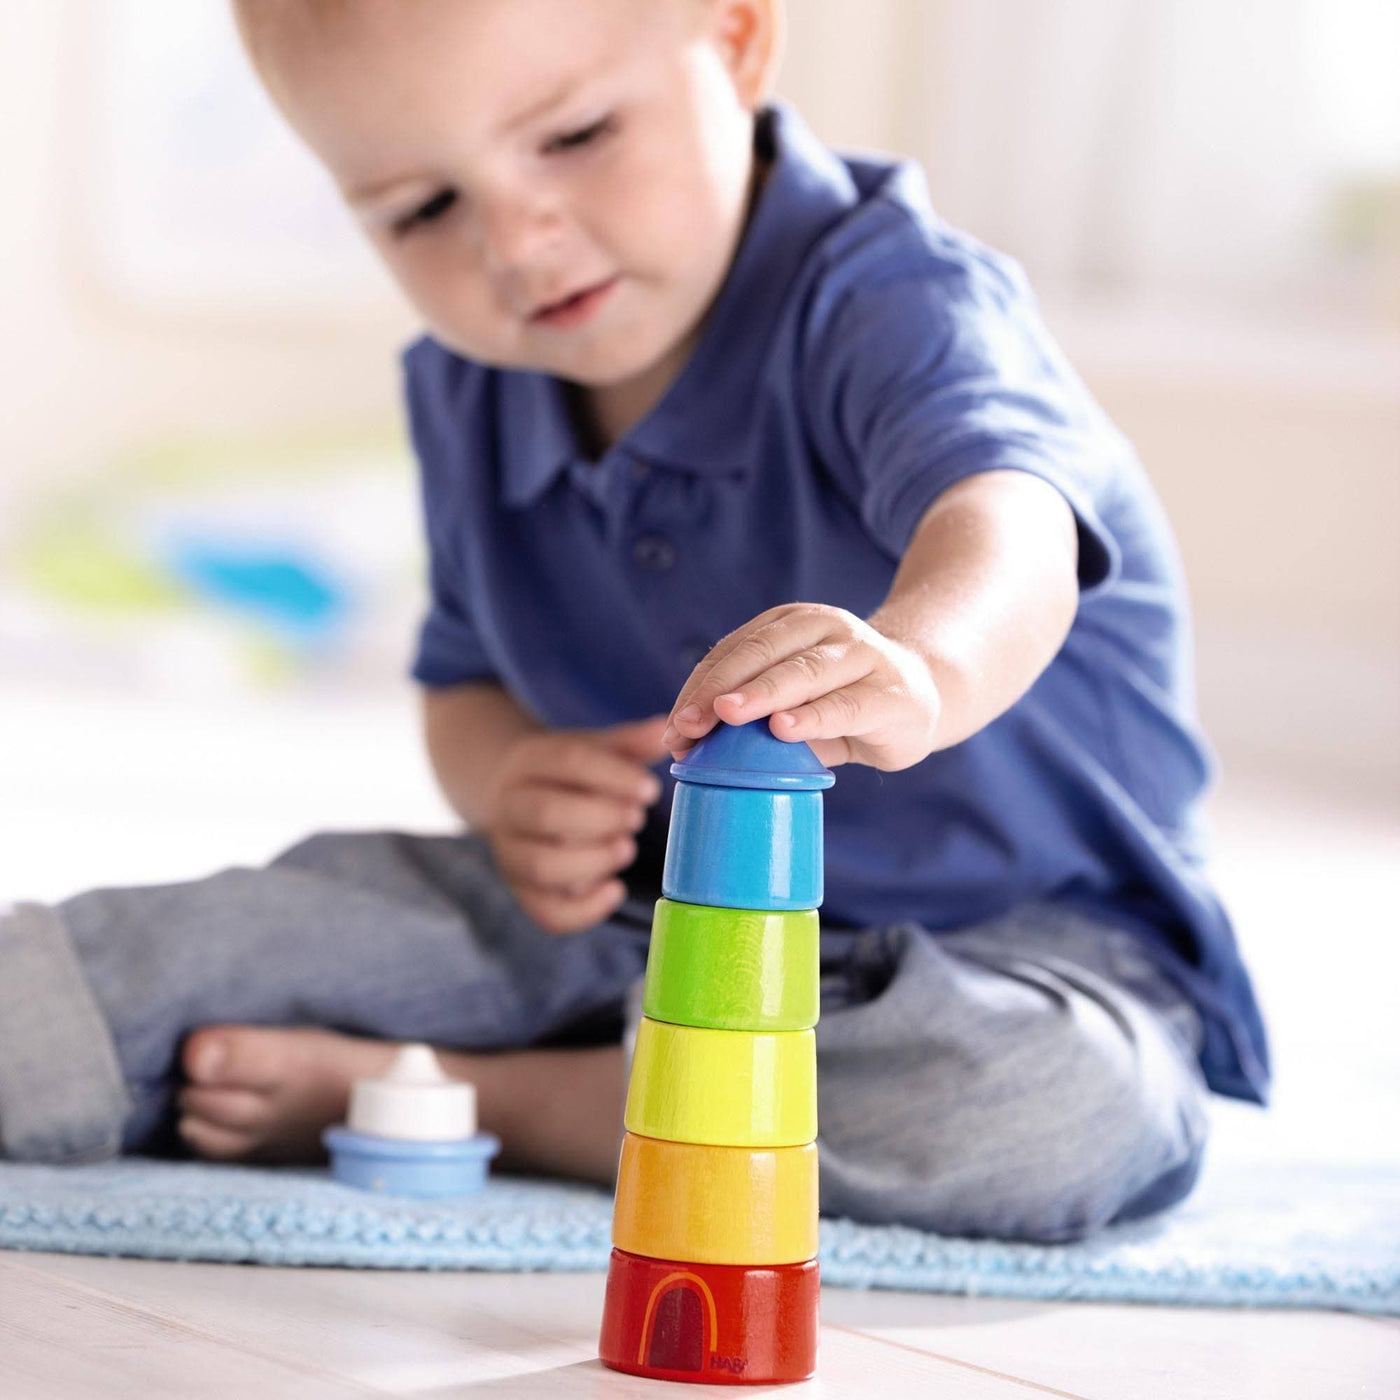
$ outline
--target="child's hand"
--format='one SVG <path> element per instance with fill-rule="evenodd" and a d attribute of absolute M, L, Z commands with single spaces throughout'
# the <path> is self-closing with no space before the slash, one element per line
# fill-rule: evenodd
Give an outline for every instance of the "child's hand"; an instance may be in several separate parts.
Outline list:
<path fill-rule="evenodd" d="M 563 934 L 588 928 L 610 915 L 626 897 L 625 884 L 614 876 L 633 862 L 638 851 L 633 836 L 645 823 L 645 809 L 661 795 L 661 782 L 646 766 L 668 752 L 660 740 L 664 717 L 657 717 L 596 730 L 557 731 L 526 735 L 509 747 L 494 778 L 491 817 L 484 830 L 499 867 L 528 914 L 546 931 Z"/>
<path fill-rule="evenodd" d="M 721 640 L 693 671 L 674 704 L 663 739 L 677 758 L 721 720 L 736 725 L 771 715 L 770 729 L 780 740 L 807 740 L 818 757 L 828 765 L 857 761 L 891 772 L 913 765 L 932 752 L 941 701 L 928 664 L 910 647 L 886 636 L 850 612 L 823 604 L 789 604 L 767 611 Z"/>

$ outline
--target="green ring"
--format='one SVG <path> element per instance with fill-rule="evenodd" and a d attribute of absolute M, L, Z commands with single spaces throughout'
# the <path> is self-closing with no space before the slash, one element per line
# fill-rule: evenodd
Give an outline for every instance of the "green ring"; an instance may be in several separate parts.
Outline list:
<path fill-rule="evenodd" d="M 652 1019 L 679 1025 L 731 1030 L 770 1031 L 806 1030 L 816 1026 L 819 1012 L 819 924 L 817 910 L 755 911 L 689 904 L 662 898 L 656 902 L 644 992 L 644 1014 Z"/>

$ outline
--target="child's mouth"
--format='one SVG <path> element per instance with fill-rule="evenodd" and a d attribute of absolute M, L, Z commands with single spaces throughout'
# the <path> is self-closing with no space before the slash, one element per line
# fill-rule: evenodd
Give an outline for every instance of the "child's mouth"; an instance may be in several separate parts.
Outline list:
<path fill-rule="evenodd" d="M 542 308 L 533 313 L 530 318 L 531 323 L 557 328 L 569 328 L 580 324 L 590 318 L 603 302 L 619 280 L 616 275 L 606 280 Z"/>

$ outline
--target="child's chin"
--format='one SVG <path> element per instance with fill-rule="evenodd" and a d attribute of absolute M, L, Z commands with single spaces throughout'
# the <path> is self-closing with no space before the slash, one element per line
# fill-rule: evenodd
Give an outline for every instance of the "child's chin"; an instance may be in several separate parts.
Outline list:
<path fill-rule="evenodd" d="M 582 353 L 571 357 L 567 367 L 560 367 L 556 373 L 588 388 L 603 389 L 618 387 L 647 374 L 658 364 L 662 356 L 639 356 L 633 347 L 630 353 Z"/>
<path fill-rule="evenodd" d="M 653 376 L 656 372 L 665 370 L 669 377 L 678 369 L 693 345 L 692 337 L 683 331 L 673 336 L 664 332 L 649 333 L 639 329 L 630 329 L 625 334 L 591 346 L 579 345 L 576 365 L 570 372 L 570 377 L 591 388 L 602 389 L 615 388 Z"/>

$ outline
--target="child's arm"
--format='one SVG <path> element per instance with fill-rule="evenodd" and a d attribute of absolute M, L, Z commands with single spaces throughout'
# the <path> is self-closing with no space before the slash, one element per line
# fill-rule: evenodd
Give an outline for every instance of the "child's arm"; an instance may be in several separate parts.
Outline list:
<path fill-rule="evenodd" d="M 429 760 L 440 787 L 452 810 L 471 828 L 485 827 L 489 818 L 492 779 L 509 747 L 517 739 L 542 729 L 499 684 L 487 682 L 424 690 L 423 706 L 424 728 Z"/>
<path fill-rule="evenodd" d="M 771 715 L 778 738 L 807 740 L 825 763 L 862 762 L 887 770 L 901 769 L 972 735 L 1003 712 L 1027 690 L 1058 651 L 1074 618 L 1078 598 L 1076 520 L 1056 488 L 1028 473 L 1001 469 L 968 477 L 946 490 L 925 513 L 909 544 L 886 601 L 867 622 L 837 607 L 797 603 L 770 610 L 721 640 L 692 674 L 674 704 L 665 738 L 679 756 L 720 719 L 736 724 Z"/>

